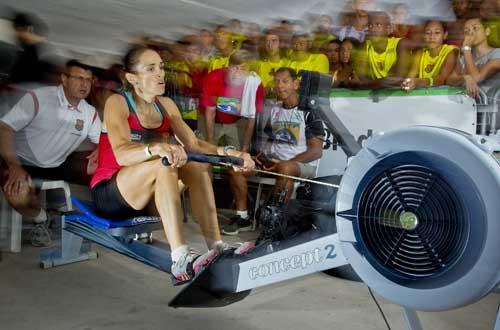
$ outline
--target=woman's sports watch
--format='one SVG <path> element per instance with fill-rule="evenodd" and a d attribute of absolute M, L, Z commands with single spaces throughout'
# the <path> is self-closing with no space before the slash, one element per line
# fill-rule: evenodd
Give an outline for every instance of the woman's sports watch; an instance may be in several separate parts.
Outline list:
<path fill-rule="evenodd" d="M 228 146 L 224 146 L 223 149 L 223 153 L 225 156 L 229 156 L 229 150 L 236 150 L 236 148 L 235 147 L 231 145 L 226 145 Z"/>

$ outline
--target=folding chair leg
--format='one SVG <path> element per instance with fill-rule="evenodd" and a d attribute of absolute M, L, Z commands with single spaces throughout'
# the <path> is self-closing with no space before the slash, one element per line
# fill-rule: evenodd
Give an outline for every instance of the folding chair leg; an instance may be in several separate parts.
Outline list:
<path fill-rule="evenodd" d="M 22 215 L 15 210 L 16 209 L 11 208 L 3 194 L 2 194 L 0 190 L 0 250 L 8 252 L 18 253 L 21 252 L 22 221 Z"/>
<path fill-rule="evenodd" d="M 89 260 L 97 258 L 97 253 L 92 251 L 90 242 L 84 242 L 83 238 L 64 230 L 64 217 L 63 215 L 61 224 L 62 228 L 62 236 L 60 245 L 54 247 L 42 249 L 40 253 L 40 268 L 46 269 L 72 263 Z"/>

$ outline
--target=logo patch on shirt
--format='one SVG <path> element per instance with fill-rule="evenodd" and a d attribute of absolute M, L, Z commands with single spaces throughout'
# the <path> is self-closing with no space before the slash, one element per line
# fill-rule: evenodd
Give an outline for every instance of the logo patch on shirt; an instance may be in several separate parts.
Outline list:
<path fill-rule="evenodd" d="M 80 119 L 76 119 L 75 128 L 78 131 L 82 131 L 84 127 L 84 120 Z"/>
<path fill-rule="evenodd" d="M 241 111 L 241 100 L 236 98 L 217 97 L 217 107 L 216 109 L 221 112 L 237 116 L 239 116 Z"/>

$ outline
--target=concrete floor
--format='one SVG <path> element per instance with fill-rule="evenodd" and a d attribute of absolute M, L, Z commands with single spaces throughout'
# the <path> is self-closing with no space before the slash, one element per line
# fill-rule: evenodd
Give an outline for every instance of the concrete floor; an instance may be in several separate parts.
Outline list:
<path fill-rule="evenodd" d="M 227 307 L 212 309 L 172 309 L 166 305 L 179 289 L 171 286 L 169 275 L 153 269 L 103 248 L 95 247 L 100 255 L 99 259 L 47 270 L 38 269 L 38 249 L 25 245 L 21 254 L 4 254 L 0 267 L 0 330 L 94 330 L 107 329 L 125 330 L 129 329 L 148 330 L 166 329 L 221 330 L 271 329 L 275 330 L 334 329 L 387 329 L 365 285 L 339 279 L 320 273 L 255 290 L 247 299 Z M 419 313 L 425 329 L 453 330 L 458 329 L 492 329 L 499 297 L 495 295 L 490 295 L 478 303 L 459 310 L 439 313 Z M 392 329 L 405 329 L 403 317 L 398 307 L 379 298 Z M 186 224 L 186 231 L 195 245 L 203 245 L 195 223 Z M 157 236 L 161 240 L 161 232 Z"/>

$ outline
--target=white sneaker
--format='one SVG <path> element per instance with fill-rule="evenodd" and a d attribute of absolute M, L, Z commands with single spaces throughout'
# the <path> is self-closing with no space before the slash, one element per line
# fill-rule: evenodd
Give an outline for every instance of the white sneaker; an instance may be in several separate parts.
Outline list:
<path fill-rule="evenodd" d="M 193 252 L 194 251 L 189 251 L 189 252 L 181 256 L 177 261 L 172 263 L 171 269 L 172 279 L 174 285 L 182 284 L 190 280 L 194 276 L 193 265 L 194 261 L 200 256 L 198 254 Z"/>
<path fill-rule="evenodd" d="M 185 283 L 189 281 L 193 278 L 207 265 L 214 260 L 218 253 L 216 250 L 212 249 L 201 255 L 193 251 L 189 251 L 189 252 L 181 256 L 177 261 L 172 264 L 171 268 L 171 272 L 173 279 L 174 285 L 179 285 Z"/>

